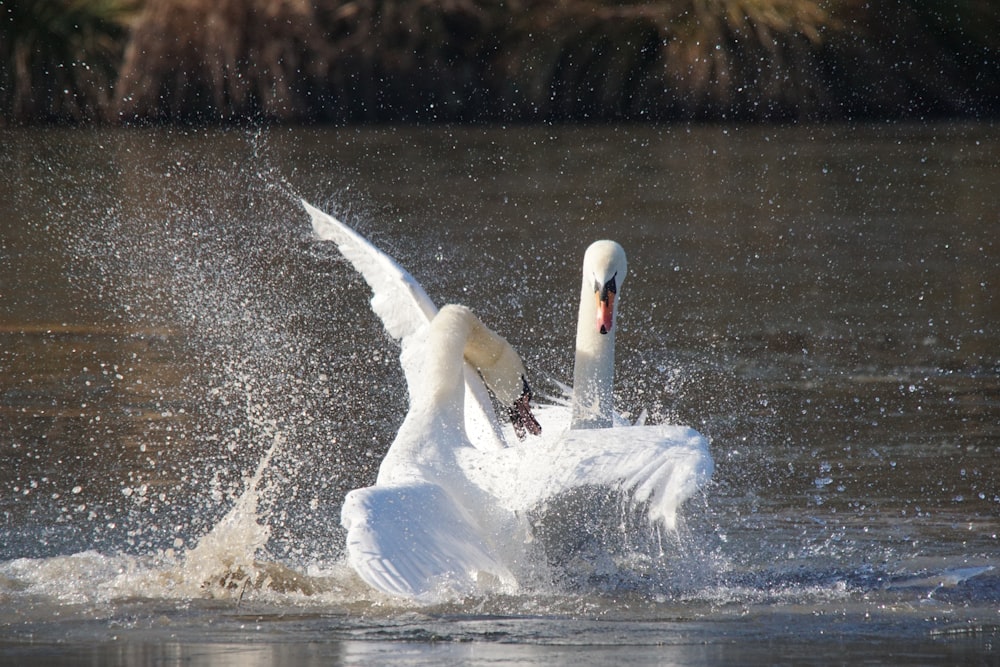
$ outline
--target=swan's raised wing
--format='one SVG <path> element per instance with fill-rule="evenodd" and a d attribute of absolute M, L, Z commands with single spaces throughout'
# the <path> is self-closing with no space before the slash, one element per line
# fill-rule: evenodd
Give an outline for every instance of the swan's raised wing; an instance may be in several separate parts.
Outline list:
<path fill-rule="evenodd" d="M 676 510 L 710 479 L 714 466 L 706 439 L 695 430 L 681 426 L 660 425 L 564 431 L 552 439 L 495 453 L 460 452 L 467 460 L 462 464 L 475 484 L 487 490 L 503 505 L 512 511 L 526 512 L 564 493 L 583 487 L 602 487 L 623 491 L 633 505 L 644 507 L 651 522 L 672 529 L 676 526 Z"/>
<path fill-rule="evenodd" d="M 495 554 L 487 538 L 473 520 L 442 487 L 425 481 L 411 484 L 369 487 L 352 491 L 346 496 L 342 511 L 342 524 L 347 530 L 347 560 L 363 580 L 374 588 L 388 594 L 428 602 L 516 586 L 514 578 Z"/>
<path fill-rule="evenodd" d="M 371 303 L 372 310 L 381 320 L 389 335 L 403 344 L 434 317 L 438 309 L 415 278 L 392 258 L 345 224 L 302 200 L 302 204 L 310 216 L 314 232 L 320 240 L 334 241 L 341 253 L 362 276 L 373 292 Z M 465 415 L 466 429 L 470 440 L 477 448 L 494 449 L 505 447 L 504 440 L 487 390 L 476 370 L 466 363 L 465 377 L 466 381 Z"/>
<path fill-rule="evenodd" d="M 391 257 L 377 248 L 352 229 L 338 220 L 302 200 L 302 204 L 310 215 L 314 232 L 320 240 L 334 241 L 341 253 L 362 276 L 373 292 L 371 303 L 372 309 L 382 321 L 386 330 L 394 339 L 402 341 L 432 319 L 437 312 L 437 308 L 419 283 Z"/>

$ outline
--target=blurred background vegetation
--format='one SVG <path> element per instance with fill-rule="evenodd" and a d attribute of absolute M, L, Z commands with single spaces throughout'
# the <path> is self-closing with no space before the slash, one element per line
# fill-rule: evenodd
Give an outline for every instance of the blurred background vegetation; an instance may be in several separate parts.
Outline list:
<path fill-rule="evenodd" d="M 45 0 L 0 0 L 0 122 L 7 124 L 109 122 L 194 122 L 573 121 L 707 119 L 771 121 L 867 118 L 995 117 L 1000 109 L 1000 2 L 989 0 Z"/>

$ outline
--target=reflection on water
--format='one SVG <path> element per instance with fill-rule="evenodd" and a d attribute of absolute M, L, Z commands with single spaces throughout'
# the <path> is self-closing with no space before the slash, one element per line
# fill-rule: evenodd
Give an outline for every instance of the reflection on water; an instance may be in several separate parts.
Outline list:
<path fill-rule="evenodd" d="M 928 662 L 977 654 L 992 646 L 999 589 L 1000 477 L 995 461 L 1000 434 L 999 248 L 1000 135 L 991 125 L 923 126 L 276 129 L 262 135 L 210 130 L 6 131 L 0 154 L 0 279 L 0 597 L 14 602 L 3 619 L 4 660 L 15 663 L 26 638 L 70 636 L 102 662 L 369 662 L 391 650 L 403 662 L 595 662 L 608 653 L 555 646 L 603 642 L 641 661 L 713 662 L 787 655 L 814 660 L 802 637 L 844 636 L 843 655 L 895 655 L 885 636 L 905 639 Z M 717 477 L 707 496 L 688 504 L 685 528 L 668 569 L 507 600 L 429 611 L 387 607 L 340 570 L 339 504 L 346 490 L 370 483 L 406 405 L 395 350 L 368 311 L 366 289 L 334 254 L 309 242 L 307 221 L 288 189 L 339 213 L 411 269 L 437 302 L 465 302 L 516 344 L 544 390 L 570 378 L 579 256 L 591 239 L 612 236 L 630 252 L 630 275 L 619 339 L 619 404 L 628 411 L 693 425 L 712 438 Z M 254 478 L 259 495 L 254 518 L 270 532 L 260 556 L 309 578 L 311 596 L 235 583 L 225 592 L 177 582 L 186 555 L 229 511 Z"/>

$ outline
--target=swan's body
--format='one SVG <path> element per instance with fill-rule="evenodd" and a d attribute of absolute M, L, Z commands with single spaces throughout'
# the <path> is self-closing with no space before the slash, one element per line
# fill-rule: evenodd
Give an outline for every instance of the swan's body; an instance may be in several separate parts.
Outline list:
<path fill-rule="evenodd" d="M 446 590 L 468 593 L 479 589 L 481 580 L 488 575 L 491 586 L 515 587 L 515 579 L 505 565 L 495 542 L 502 528 L 502 515 L 492 510 L 488 495 L 468 478 L 463 459 L 483 453 L 473 447 L 464 428 L 465 359 L 479 360 L 477 367 L 490 381 L 489 386 L 503 404 L 514 404 L 521 390 L 525 369 L 507 342 L 486 328 L 467 308 L 447 305 L 410 340 L 402 360 L 410 393 L 410 408 L 381 465 L 375 486 L 349 492 L 342 507 L 342 523 L 347 530 L 348 560 L 363 579 L 377 589 L 406 597 L 429 599 Z"/>
<path fill-rule="evenodd" d="M 487 385 L 501 404 L 512 408 L 526 396 L 527 386 L 523 364 L 508 342 L 490 330 L 467 307 L 448 305 L 442 308 L 429 323 L 416 334 L 404 353 L 403 366 L 409 390 L 410 409 L 380 467 L 376 485 L 386 485 L 445 476 L 453 472 L 456 450 L 473 447 L 464 427 L 465 386 L 464 373 L 466 364 L 471 364 L 487 381 Z"/>
<path fill-rule="evenodd" d="M 402 341 L 401 359 L 410 393 L 410 409 L 381 465 L 375 485 L 348 493 L 340 516 L 347 533 L 347 559 L 363 580 L 384 593 L 425 601 L 497 590 L 512 592 L 518 588 L 529 557 L 532 528 L 529 518 L 549 501 L 578 488 L 620 489 L 628 505 L 644 512 L 651 524 L 673 529 L 678 506 L 710 478 L 713 466 L 705 439 L 693 429 L 677 426 L 642 426 L 609 429 L 611 412 L 610 385 L 613 369 L 613 330 L 609 323 L 601 344 L 611 341 L 610 353 L 578 335 L 577 379 L 586 398 L 572 409 L 574 429 L 555 428 L 522 444 L 507 443 L 487 395 L 480 372 L 500 400 L 508 405 L 520 389 L 517 380 L 524 367 L 506 341 L 489 331 L 466 308 L 447 306 L 439 313 L 417 282 L 391 259 L 340 222 L 303 202 L 319 238 L 333 240 L 374 290 L 372 305 L 391 335 Z M 601 255 L 615 259 L 621 247 L 605 245 Z M 624 252 L 620 255 L 617 284 L 624 278 Z M 598 284 L 607 288 L 609 276 L 599 273 Z M 593 293 L 584 277 L 585 296 L 593 301 Z M 569 424 L 568 414 L 554 420 Z M 580 366 L 589 374 L 580 378 Z"/>

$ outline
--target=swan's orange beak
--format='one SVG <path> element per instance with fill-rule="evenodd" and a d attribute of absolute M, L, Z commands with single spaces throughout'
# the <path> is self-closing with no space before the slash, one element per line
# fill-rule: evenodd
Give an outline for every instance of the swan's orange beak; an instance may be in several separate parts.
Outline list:
<path fill-rule="evenodd" d="M 608 290 L 601 290 L 595 294 L 597 301 L 597 323 L 598 329 L 601 334 L 607 334 L 611 331 L 613 324 L 614 301 L 615 293 Z"/>
<path fill-rule="evenodd" d="M 600 334 L 605 335 L 611 332 L 613 325 L 614 303 L 617 291 L 617 272 L 608 280 L 602 284 L 599 280 L 595 279 L 595 291 L 597 318 L 597 326 Z"/>

